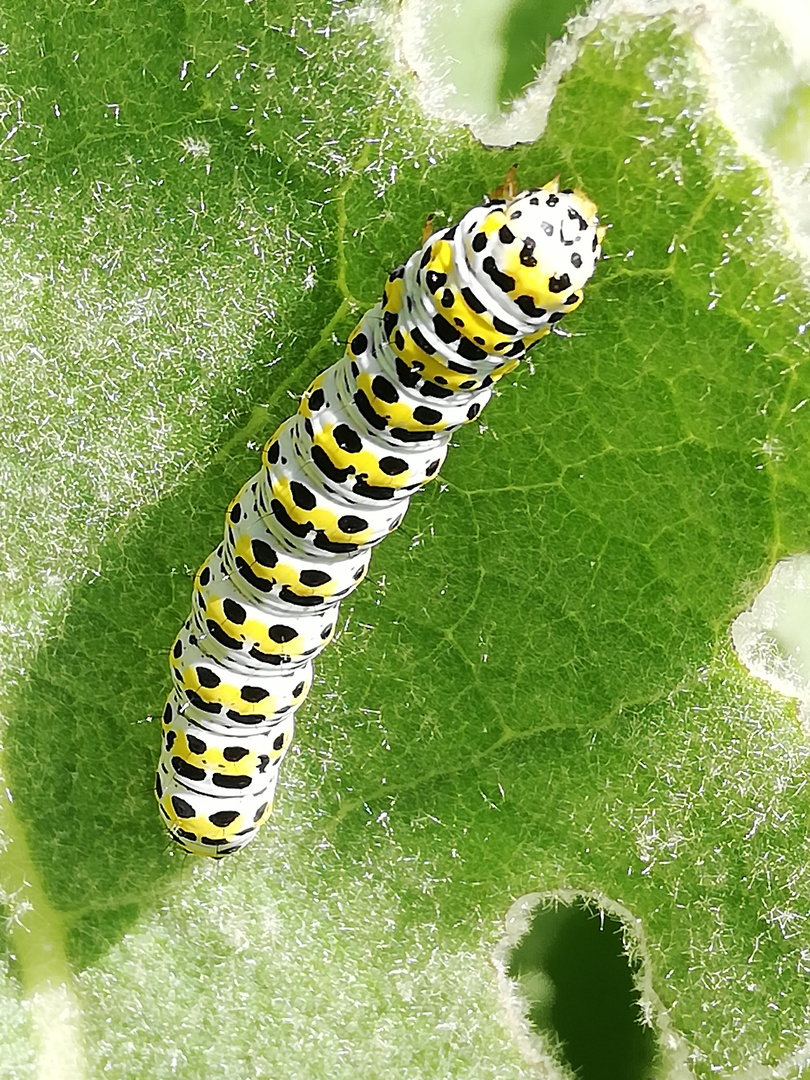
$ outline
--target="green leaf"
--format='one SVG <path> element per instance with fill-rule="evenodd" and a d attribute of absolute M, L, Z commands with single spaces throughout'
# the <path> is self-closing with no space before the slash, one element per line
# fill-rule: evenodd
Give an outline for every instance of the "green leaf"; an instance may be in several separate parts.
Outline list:
<path fill-rule="evenodd" d="M 8 923 L 0 1055 L 7 1076 L 212 1077 L 216 1076 L 520 1078 L 535 1074 L 492 969 L 511 902 L 526 893 L 583 893 L 630 914 L 646 1009 L 661 1036 L 660 1076 L 715 1076 L 753 1066 L 797 1076 L 808 1035 L 807 749 L 792 708 L 752 681 L 732 655 L 727 628 L 783 554 L 810 544 L 810 456 L 803 401 L 810 396 L 807 348 L 799 330 L 809 297 L 785 253 L 764 180 L 707 114 L 685 42 L 665 23 L 640 26 L 624 48 L 598 28 L 559 89 L 544 137 L 534 146 L 496 152 L 422 114 L 385 41 L 347 4 L 282 4 L 47 2 L 4 16 L 0 408 L 4 418 L 2 533 L 3 802 L 0 880 Z M 219 540 L 226 502 L 258 467 L 258 450 L 313 375 L 338 358 L 355 319 L 378 298 L 385 273 L 415 249 L 427 214 L 453 220 L 498 184 L 514 161 L 524 185 L 560 174 L 595 197 L 610 228 L 604 261 L 565 337 L 548 338 L 452 452 L 441 477 L 374 557 L 370 578 L 346 606 L 341 638 L 322 656 L 270 825 L 244 855 L 210 866 L 169 849 L 151 794 L 170 644 L 188 609 L 192 573 Z"/>

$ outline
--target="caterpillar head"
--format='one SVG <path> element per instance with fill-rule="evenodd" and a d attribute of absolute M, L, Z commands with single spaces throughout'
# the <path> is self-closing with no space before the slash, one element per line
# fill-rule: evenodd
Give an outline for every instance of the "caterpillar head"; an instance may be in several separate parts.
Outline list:
<path fill-rule="evenodd" d="M 595 204 L 581 191 L 570 189 L 560 190 L 556 179 L 541 188 L 521 192 L 515 198 L 492 204 L 472 238 L 469 251 L 471 262 L 480 278 L 501 303 L 514 305 L 525 318 L 538 325 L 556 322 L 581 302 L 583 288 L 592 275 L 601 253 L 601 243 L 606 230 L 598 224 Z"/>

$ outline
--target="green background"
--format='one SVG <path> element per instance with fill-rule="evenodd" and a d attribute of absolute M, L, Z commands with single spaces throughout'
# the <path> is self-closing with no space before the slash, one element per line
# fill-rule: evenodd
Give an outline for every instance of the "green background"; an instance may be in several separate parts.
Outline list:
<path fill-rule="evenodd" d="M 120 1077 L 529 1077 L 538 1046 L 510 1031 L 492 959 L 513 899 L 531 892 L 578 891 L 629 911 L 628 942 L 640 955 L 647 1014 L 662 1038 L 660 1076 L 715 1076 L 757 1067 L 799 1077 L 808 1028 L 807 747 L 793 708 L 748 678 L 731 651 L 728 628 L 783 554 L 809 546 L 810 452 L 803 402 L 810 396 L 810 365 L 800 328 L 808 301 L 760 175 L 706 112 L 687 43 L 667 23 L 641 24 L 623 49 L 597 28 L 561 86 L 541 141 L 497 153 L 423 114 L 387 43 L 347 4 L 121 3 L 45 3 L 5 13 L 0 209 L 2 477 L 0 597 L 3 732 L 0 882 L 7 920 L 0 1076 L 62 1075 Z M 369 580 L 344 607 L 341 637 L 321 658 L 270 825 L 245 854 L 214 866 L 170 852 L 150 794 L 171 642 L 188 609 L 192 573 L 220 537 L 226 503 L 258 464 L 257 450 L 313 375 L 337 359 L 356 318 L 377 299 L 385 273 L 415 249 L 427 214 L 452 221 L 501 181 L 512 162 L 525 186 L 561 175 L 589 191 L 610 227 L 605 258 L 565 336 L 547 339 L 452 450 L 439 481 L 414 503 L 402 528 L 375 553 Z"/>

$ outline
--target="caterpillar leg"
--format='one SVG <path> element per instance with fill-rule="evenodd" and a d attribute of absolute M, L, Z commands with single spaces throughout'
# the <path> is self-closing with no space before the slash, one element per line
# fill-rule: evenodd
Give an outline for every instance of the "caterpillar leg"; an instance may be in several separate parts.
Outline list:
<path fill-rule="evenodd" d="M 517 177 L 517 165 L 514 164 L 510 166 L 502 183 L 496 186 L 489 196 L 491 200 L 504 200 L 511 201 L 517 196 L 518 192 Z"/>
<path fill-rule="evenodd" d="M 433 222 L 435 218 L 435 213 L 431 212 L 427 217 L 423 226 L 421 238 L 422 245 L 424 244 L 432 234 L 433 230 Z"/>

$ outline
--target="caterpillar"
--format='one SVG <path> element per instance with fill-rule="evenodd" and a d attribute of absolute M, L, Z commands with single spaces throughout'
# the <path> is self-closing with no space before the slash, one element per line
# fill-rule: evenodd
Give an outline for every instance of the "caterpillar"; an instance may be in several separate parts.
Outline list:
<path fill-rule="evenodd" d="M 261 470 L 247 482 L 228 507 L 224 539 L 195 575 L 191 613 L 169 652 L 173 684 L 162 719 L 162 745 L 154 787 L 159 809 L 171 836 L 186 852 L 221 858 L 249 844 L 271 812 L 279 768 L 293 737 L 295 715 L 311 687 L 313 659 L 327 646 L 335 631 L 340 603 L 366 576 L 373 547 L 400 525 L 411 497 L 439 473 L 454 431 L 479 416 L 499 379 L 513 371 L 528 349 L 582 302 L 582 289 L 594 271 L 605 230 L 599 226 L 594 203 L 580 190 L 559 189 L 558 177 L 541 188 L 518 192 L 510 175 L 500 189 L 464 214 L 457 224 L 423 237 L 422 247 L 388 276 L 380 303 L 365 314 L 350 337 L 344 357 L 316 378 L 301 397 L 296 414 L 283 423 L 263 448 Z"/>

